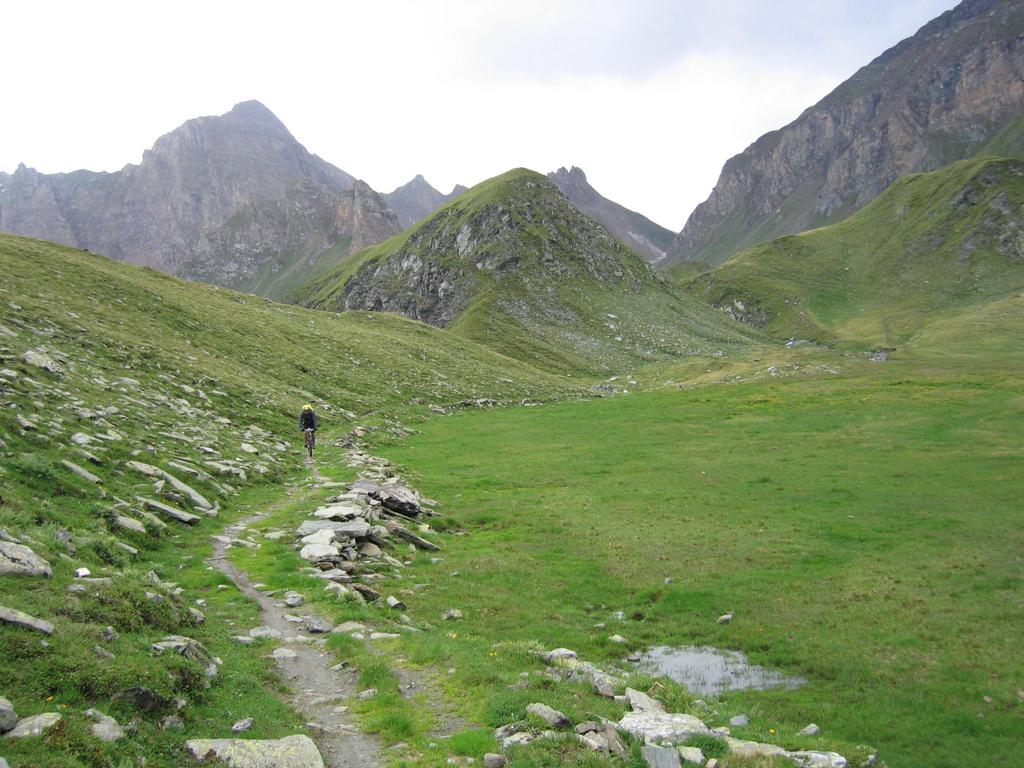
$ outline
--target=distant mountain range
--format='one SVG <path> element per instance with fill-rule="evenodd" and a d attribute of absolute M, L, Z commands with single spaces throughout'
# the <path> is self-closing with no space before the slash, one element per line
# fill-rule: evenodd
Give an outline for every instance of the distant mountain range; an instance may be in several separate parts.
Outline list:
<path fill-rule="evenodd" d="M 1024 158 L 1024 0 L 965 0 L 871 62 L 784 128 L 765 135 L 726 163 L 711 196 L 690 215 L 676 242 L 670 262 L 684 260 L 720 264 L 742 248 L 777 237 L 838 221 L 866 204 L 901 175 L 940 168 L 953 161 L 988 152 Z"/>
<path fill-rule="evenodd" d="M 344 262 L 349 256 L 408 228 L 467 190 L 459 184 L 447 195 L 437 191 L 420 175 L 386 195 L 306 150 L 271 111 L 257 101 L 247 101 L 220 116 L 194 118 L 157 140 L 138 165 L 128 165 L 114 173 L 84 171 L 46 175 L 21 165 L 13 174 L 0 173 L 0 231 L 47 239 L 182 276 L 277 298 L 298 284 Z M 650 259 L 659 255 L 665 244 L 651 222 L 592 193 L 581 198 L 578 184 L 568 188 L 592 216 L 604 221 L 628 244 Z M 655 238 L 661 250 L 646 250 L 646 236 Z"/>
<path fill-rule="evenodd" d="M 459 183 L 447 195 L 440 192 L 428 183 L 422 175 L 417 175 L 414 179 L 383 197 L 396 214 L 403 229 L 411 226 L 429 215 L 446 203 L 457 197 L 468 189 Z"/>
<path fill-rule="evenodd" d="M 675 234 L 669 230 L 655 223 L 648 218 L 602 196 L 589 184 L 583 170 L 574 166 L 568 170 L 563 167 L 557 171 L 548 174 L 548 178 L 561 190 L 575 207 L 603 225 L 623 243 L 651 263 L 657 264 L 666 258 L 673 245 Z"/>

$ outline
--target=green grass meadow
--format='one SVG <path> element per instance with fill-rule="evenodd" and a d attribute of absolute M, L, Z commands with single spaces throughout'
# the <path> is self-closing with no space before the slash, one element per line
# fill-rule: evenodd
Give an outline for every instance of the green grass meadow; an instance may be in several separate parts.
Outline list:
<path fill-rule="evenodd" d="M 754 662 L 809 678 L 803 689 L 723 694 L 708 722 L 723 725 L 731 714 L 748 712 L 753 722 L 733 735 L 799 747 L 831 748 L 851 755 L 870 743 L 890 766 L 1019 765 L 1024 722 L 1024 662 L 1019 651 L 1024 589 L 1023 377 L 1017 373 L 981 377 L 894 363 L 845 379 L 798 378 L 786 381 L 660 391 L 607 400 L 459 415 L 430 421 L 417 436 L 382 450 L 409 471 L 467 536 L 453 538 L 441 565 L 417 564 L 407 579 L 429 583 L 409 601 L 412 618 L 435 620 L 446 607 L 461 607 L 466 619 L 420 640 L 413 656 L 458 669 L 450 687 L 470 718 L 492 726 L 517 718 L 539 690 L 508 691 L 518 672 L 541 669 L 522 649 L 568 645 L 589 660 L 615 667 L 628 650 L 663 644 L 707 644 L 745 651 Z M 544 699 L 582 719 L 600 705 L 595 696 L 551 690 Z M 799 738 L 794 733 L 812 720 L 822 727 L 821 737 Z M 627 637 L 627 647 L 607 641 L 614 632 Z M 736 614 L 732 624 L 715 623 L 726 611 Z M 677 705 L 685 709 L 689 697 L 677 690 Z"/>

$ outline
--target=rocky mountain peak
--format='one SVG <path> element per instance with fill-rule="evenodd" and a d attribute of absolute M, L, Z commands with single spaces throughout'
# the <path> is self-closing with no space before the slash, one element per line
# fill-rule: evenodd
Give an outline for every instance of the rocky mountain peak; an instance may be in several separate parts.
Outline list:
<path fill-rule="evenodd" d="M 839 221 L 866 204 L 902 175 L 940 168 L 955 160 L 986 153 L 1024 157 L 1024 0 L 966 0 L 872 61 L 786 127 L 766 134 L 726 163 L 711 196 L 692 212 L 674 247 L 675 259 L 720 263 L 743 248 L 776 237 Z"/>
<path fill-rule="evenodd" d="M 457 185 L 450 194 L 446 195 L 440 192 L 429 183 L 422 174 L 417 174 L 413 179 L 384 196 L 389 206 L 394 210 L 402 227 L 407 228 L 429 215 L 446 203 L 453 199 L 467 189 L 461 185 Z"/>
<path fill-rule="evenodd" d="M 548 174 L 548 179 L 555 184 L 577 209 L 603 225 L 617 237 L 621 242 L 648 262 L 657 263 L 665 258 L 674 241 L 675 234 L 640 214 L 602 196 L 588 181 L 584 170 L 574 165 L 568 169 L 563 166 L 556 171 Z"/>

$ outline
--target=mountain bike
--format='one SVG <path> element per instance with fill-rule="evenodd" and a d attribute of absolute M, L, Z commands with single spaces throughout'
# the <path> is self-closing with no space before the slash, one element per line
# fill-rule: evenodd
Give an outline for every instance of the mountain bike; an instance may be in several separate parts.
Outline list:
<path fill-rule="evenodd" d="M 309 457 L 312 458 L 316 440 L 315 429 L 304 429 L 305 448 L 308 452 Z"/>

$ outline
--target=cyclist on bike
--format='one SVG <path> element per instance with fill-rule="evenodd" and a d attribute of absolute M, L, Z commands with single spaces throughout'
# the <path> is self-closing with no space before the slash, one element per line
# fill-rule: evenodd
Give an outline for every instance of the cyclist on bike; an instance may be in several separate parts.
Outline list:
<path fill-rule="evenodd" d="M 304 433 L 308 430 L 312 430 L 314 438 L 319 425 L 319 420 L 317 415 L 310 404 L 306 404 L 302 408 L 299 418 L 299 424 L 300 430 Z"/>

